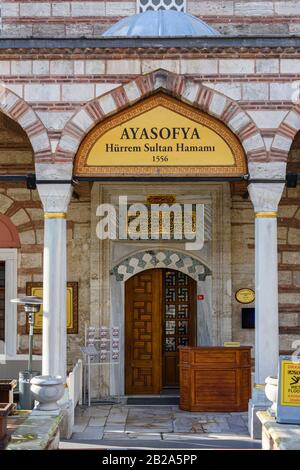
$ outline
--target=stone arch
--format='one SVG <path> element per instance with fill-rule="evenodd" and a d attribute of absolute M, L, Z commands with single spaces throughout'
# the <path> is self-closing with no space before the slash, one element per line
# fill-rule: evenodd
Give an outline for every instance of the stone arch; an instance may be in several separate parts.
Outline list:
<path fill-rule="evenodd" d="M 300 130 L 298 130 L 295 135 L 291 144 L 288 154 L 286 169 L 287 173 L 299 173 L 300 171 Z"/>
<path fill-rule="evenodd" d="M 117 281 L 125 281 L 136 274 L 148 269 L 161 268 L 173 269 L 184 273 L 188 275 L 196 281 L 204 281 L 207 275 L 211 274 L 210 269 L 202 262 L 197 258 L 190 255 L 185 252 L 181 252 L 168 249 L 162 249 L 160 250 L 148 250 L 140 251 L 129 256 L 119 263 L 112 269 L 110 274 L 115 276 Z"/>
<path fill-rule="evenodd" d="M 22 129 L 24 130 L 28 137 L 33 149 L 35 163 L 40 160 L 43 161 L 52 159 L 52 155 L 49 137 L 46 128 L 34 110 L 21 98 L 3 85 L 0 85 L 0 110 L 6 115 L 19 124 Z"/>
<path fill-rule="evenodd" d="M 8 217 L 2 214 L 0 214 L 0 248 L 20 248 L 20 245 L 21 246 L 19 237 L 18 232 L 15 226 Z"/>
<path fill-rule="evenodd" d="M 0 220 L 8 220 L 8 226 L 13 226 L 17 232 L 17 237 L 19 241 L 19 246 L 24 243 L 28 243 L 33 244 L 37 243 L 37 228 L 34 223 L 30 215 L 27 210 L 19 205 L 18 201 L 16 201 L 7 195 L 5 194 L 0 194 Z M 0 230 L 2 230 L 1 225 L 0 226 Z M 0 235 L 0 241 L 1 239 L 1 233 Z"/>
<path fill-rule="evenodd" d="M 300 129 L 300 105 L 296 105 L 289 111 L 281 123 L 276 133 L 272 142 L 270 152 L 273 158 L 276 158 L 277 161 L 287 162 L 288 157 L 291 146 L 296 135 Z"/>
<path fill-rule="evenodd" d="M 67 122 L 57 147 L 56 155 L 58 159 L 62 159 L 72 161 L 82 140 L 95 125 L 109 116 L 118 112 L 159 91 L 163 92 L 217 118 L 230 128 L 239 139 L 245 151 L 248 161 L 266 161 L 266 147 L 260 131 L 250 116 L 234 101 L 228 97 L 191 79 L 163 70 L 158 70 L 139 77 L 134 80 L 90 101 L 84 106 Z"/>

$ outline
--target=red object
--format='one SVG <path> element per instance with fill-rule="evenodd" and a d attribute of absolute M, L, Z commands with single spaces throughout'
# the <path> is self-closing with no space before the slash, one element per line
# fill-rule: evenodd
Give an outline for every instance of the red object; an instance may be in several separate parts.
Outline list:
<path fill-rule="evenodd" d="M 197 300 L 200 301 L 204 300 L 204 295 L 202 294 L 198 294 L 197 296 Z"/>
<path fill-rule="evenodd" d="M 7 216 L 0 214 L 0 248 L 19 248 L 20 246 L 20 241 L 17 229 Z"/>

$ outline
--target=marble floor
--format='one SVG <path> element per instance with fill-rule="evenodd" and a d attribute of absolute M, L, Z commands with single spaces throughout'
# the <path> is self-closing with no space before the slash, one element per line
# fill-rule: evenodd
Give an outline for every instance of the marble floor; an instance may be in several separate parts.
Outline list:
<path fill-rule="evenodd" d="M 131 447 L 139 448 L 144 446 L 168 448 L 196 448 L 203 446 L 209 449 L 211 445 L 223 448 L 260 448 L 260 441 L 252 441 L 247 430 L 247 413 L 205 413 L 187 412 L 180 410 L 177 405 L 167 406 L 141 406 L 121 404 L 109 405 L 100 404 L 89 408 L 82 406 L 76 408 L 76 413 L 74 431 L 71 439 L 61 443 L 61 448 L 78 448 L 91 446 L 110 448 L 117 446 L 124 448 Z"/>

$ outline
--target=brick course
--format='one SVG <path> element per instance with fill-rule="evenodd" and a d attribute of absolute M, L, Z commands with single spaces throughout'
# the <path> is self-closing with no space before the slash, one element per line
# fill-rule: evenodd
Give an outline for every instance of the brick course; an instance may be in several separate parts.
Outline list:
<path fill-rule="evenodd" d="M 19 109 L 25 114 L 25 106 L 28 110 L 28 119 L 21 118 L 20 124 L 24 127 L 26 122 L 32 120 L 33 110 L 48 112 L 48 121 L 51 120 L 51 111 L 77 111 L 77 103 L 84 104 L 99 95 L 118 86 L 118 83 L 108 83 L 109 76 L 103 74 L 102 83 L 91 83 L 96 78 L 86 75 L 79 78 L 68 76 L 68 82 L 61 76 L 57 75 L 54 82 L 54 76 L 50 74 L 50 62 L 43 60 L 37 62 L 35 68 L 33 63 L 32 68 L 27 66 L 27 70 L 42 69 L 45 73 L 49 73 L 49 77 L 27 78 L 25 83 L 18 85 L 19 78 L 14 78 L 14 82 L 9 81 L 6 85 L 12 89 L 16 86 L 23 87 L 18 90 L 31 105 L 31 111 L 26 102 L 17 101 Z M 244 82 L 239 78 L 238 82 L 234 77 L 223 79 L 219 77 L 205 81 L 205 85 L 231 98 L 240 102 L 240 106 L 245 110 L 272 109 L 276 110 L 281 109 L 288 111 L 291 107 L 292 94 L 295 90 L 289 80 L 286 84 L 273 82 L 268 83 L 264 81 L 260 83 L 256 81 L 249 82 L 250 77 L 245 75 Z M 271 155 L 275 158 L 286 159 L 291 140 L 286 139 L 286 133 L 290 139 L 296 133 L 297 127 L 294 116 L 298 113 L 295 106 L 287 118 L 287 122 L 281 125 L 278 136 L 274 138 Z M 37 139 L 37 131 L 43 133 L 43 123 L 36 116 L 36 124 L 32 128 L 32 142 L 37 152 L 39 148 L 40 158 L 48 159 L 52 158 L 48 147 L 42 148 L 42 139 Z M 64 65 L 62 60 L 54 64 L 74 70 L 69 59 Z M 128 82 L 132 77 L 123 75 L 121 79 L 119 75 L 113 80 Z M 15 98 L 6 91 L 5 101 L 13 103 Z M 264 118 L 262 112 L 260 120 L 266 120 L 267 126 L 270 122 L 268 113 Z M 189 77 L 196 82 L 200 81 L 198 77 L 194 75 Z M 88 60 L 86 66 L 91 69 L 92 61 Z M 84 61 L 80 61 L 82 72 L 84 68 Z M 280 123 L 273 123 L 273 129 Z M 265 128 L 263 122 L 259 127 Z M 93 66 L 98 68 L 98 62 Z M 194 60 L 194 67 L 198 60 Z M 268 99 L 269 95 L 274 101 Z M 289 129 L 288 134 L 285 129 Z"/>
<path fill-rule="evenodd" d="M 99 0 L 77 1 L 60 1 L 50 0 L 46 1 L 36 0 L 29 1 L 23 0 L 13 1 L 2 2 L 2 36 L 26 36 L 79 37 L 83 35 L 91 37 L 96 37 L 121 18 L 137 13 L 135 0 L 111 1 Z M 207 0 L 203 1 L 187 0 L 187 12 L 204 20 L 225 34 L 293 34 L 300 31 L 300 9 L 299 2 L 295 0 L 286 1 L 278 0 L 255 0 Z"/>

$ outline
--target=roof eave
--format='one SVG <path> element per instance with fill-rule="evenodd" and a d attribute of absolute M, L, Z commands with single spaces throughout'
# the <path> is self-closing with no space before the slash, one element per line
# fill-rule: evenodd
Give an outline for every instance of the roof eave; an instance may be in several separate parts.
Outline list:
<path fill-rule="evenodd" d="M 43 38 L 39 37 L 29 38 L 0 38 L 0 49 L 88 49 L 98 48 L 108 49 L 149 48 L 210 48 L 219 47 L 242 48 L 263 48 L 292 47 L 296 48 L 300 47 L 300 36 L 274 36 L 217 36 L 195 37 L 133 37 L 115 38 L 111 37 L 89 38 L 84 37 L 76 38 Z"/>

